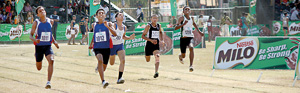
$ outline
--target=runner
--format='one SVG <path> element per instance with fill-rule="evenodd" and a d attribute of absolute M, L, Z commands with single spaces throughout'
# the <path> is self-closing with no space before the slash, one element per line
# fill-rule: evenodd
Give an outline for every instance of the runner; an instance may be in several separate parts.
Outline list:
<path fill-rule="evenodd" d="M 143 31 L 142 38 L 146 40 L 147 40 L 145 48 L 145 57 L 147 62 L 151 61 L 150 60 L 150 56 L 153 55 L 154 55 L 155 59 L 155 71 L 154 78 L 157 78 L 159 75 L 158 71 L 159 65 L 159 55 L 160 57 L 159 47 L 160 39 L 161 41 L 161 42 L 164 46 L 163 33 L 161 29 L 161 25 L 157 23 L 158 19 L 158 17 L 157 15 L 153 15 L 152 17 L 151 15 L 151 23 L 147 23 L 149 24 L 145 27 L 144 33 Z"/>
<path fill-rule="evenodd" d="M 109 84 L 108 82 L 104 80 L 104 71 L 108 63 L 110 52 L 110 48 L 112 48 L 112 41 L 110 37 L 110 33 L 115 36 L 117 36 L 117 35 L 113 28 L 109 26 L 107 21 L 105 21 L 106 15 L 104 10 L 102 9 L 98 9 L 96 12 L 96 16 L 98 20 L 98 22 L 92 24 L 93 31 L 94 33 L 93 38 L 90 44 L 89 49 L 93 49 L 95 53 L 95 55 L 98 61 L 98 71 L 100 75 L 100 77 L 102 81 L 103 88 L 106 88 Z"/>
<path fill-rule="evenodd" d="M 198 28 L 194 21 L 193 17 L 191 17 L 188 15 L 192 12 L 191 11 L 189 6 L 185 6 L 183 9 L 183 16 L 179 17 L 177 24 L 177 25 L 174 30 L 181 29 L 180 47 L 181 53 L 180 55 L 179 53 L 179 59 L 182 64 L 184 64 L 183 59 L 185 58 L 186 48 L 188 47 L 190 51 L 190 64 L 189 71 L 192 72 L 193 70 L 193 62 L 194 56 L 193 41 L 194 35 L 192 31 L 193 31 L 193 26 L 202 36 L 204 35 Z"/>
<path fill-rule="evenodd" d="M 131 39 L 131 40 L 135 38 L 135 34 L 130 35 L 130 37 L 128 37 L 125 35 L 127 28 L 122 22 L 123 20 L 123 13 L 116 13 L 115 17 L 117 22 L 114 25 L 114 26 L 116 30 L 117 36 L 111 36 L 113 43 L 113 47 L 110 52 L 110 64 L 113 65 L 114 65 L 115 61 L 115 55 L 117 54 L 119 58 L 120 62 L 119 70 L 119 74 L 117 82 L 117 84 L 123 84 L 125 81 L 122 77 L 124 71 L 125 61 L 125 53 L 124 46 L 123 44 L 124 40 L 128 40 Z"/>
<path fill-rule="evenodd" d="M 35 47 L 35 51 L 36 65 L 38 71 L 40 71 L 42 68 L 42 62 L 44 54 L 49 64 L 48 67 L 48 80 L 46 84 L 46 89 L 51 89 L 51 85 L 50 83 L 53 72 L 54 57 L 52 48 L 51 47 L 51 43 L 55 43 L 53 44 L 59 49 L 58 43 L 57 43 L 52 34 L 52 33 L 51 29 L 54 22 L 53 20 L 46 17 L 46 12 L 42 6 L 38 6 L 36 10 L 36 13 L 39 18 L 40 18 L 39 20 L 37 19 L 34 21 L 30 35 L 30 39 L 34 42 Z M 33 35 L 36 34 L 34 39 Z"/>

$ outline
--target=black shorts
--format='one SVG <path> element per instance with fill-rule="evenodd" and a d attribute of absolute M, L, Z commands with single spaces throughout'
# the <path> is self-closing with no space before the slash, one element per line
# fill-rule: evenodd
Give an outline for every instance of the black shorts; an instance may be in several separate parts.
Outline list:
<path fill-rule="evenodd" d="M 287 27 L 283 27 L 283 30 L 287 30 L 289 28 Z"/>
<path fill-rule="evenodd" d="M 94 49 L 95 55 L 96 56 L 98 54 L 102 54 L 103 58 L 103 64 L 107 65 L 108 63 L 109 58 L 110 54 L 110 48 L 104 48 L 102 49 Z"/>
<path fill-rule="evenodd" d="M 189 44 L 193 42 L 190 41 L 194 38 L 192 37 L 188 37 L 186 38 L 180 38 L 180 47 L 181 53 L 186 53 L 186 49 L 188 45 L 189 47 Z"/>
<path fill-rule="evenodd" d="M 157 44 L 155 46 L 152 42 L 148 41 L 146 42 L 145 51 L 145 55 L 148 56 L 153 55 L 153 53 L 155 50 L 159 50 L 159 40 L 157 40 Z"/>
<path fill-rule="evenodd" d="M 85 30 L 81 29 L 81 34 L 84 35 L 85 35 L 86 31 L 87 30 L 83 29 Z"/>
<path fill-rule="evenodd" d="M 44 54 L 46 56 L 50 54 L 53 54 L 53 49 L 52 51 L 51 45 L 46 45 L 44 46 L 35 46 L 35 52 L 36 62 L 42 62 Z"/>

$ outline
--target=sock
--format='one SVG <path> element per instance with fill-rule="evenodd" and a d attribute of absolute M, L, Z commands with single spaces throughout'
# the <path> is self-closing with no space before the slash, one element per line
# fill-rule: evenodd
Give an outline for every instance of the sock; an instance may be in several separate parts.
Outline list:
<path fill-rule="evenodd" d="M 102 80 L 102 84 L 104 81 L 106 80 Z"/>
<path fill-rule="evenodd" d="M 47 85 L 50 85 L 50 81 L 47 81 Z"/>
<path fill-rule="evenodd" d="M 119 79 L 122 77 L 123 73 L 124 72 L 119 72 L 118 80 Z"/>

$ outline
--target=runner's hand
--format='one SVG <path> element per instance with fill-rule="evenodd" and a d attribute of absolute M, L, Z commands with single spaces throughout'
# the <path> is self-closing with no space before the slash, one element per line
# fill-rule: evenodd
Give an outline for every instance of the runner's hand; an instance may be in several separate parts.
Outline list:
<path fill-rule="evenodd" d="M 36 39 L 35 42 L 36 43 L 40 43 L 40 39 Z"/>
<path fill-rule="evenodd" d="M 157 40 L 151 40 L 151 44 L 152 42 L 155 46 L 157 44 Z"/>
<path fill-rule="evenodd" d="M 58 50 L 59 48 L 59 46 L 57 42 L 55 42 L 54 45 L 55 45 Z"/>
<path fill-rule="evenodd" d="M 135 38 L 136 37 L 134 33 L 131 35 L 130 36 L 129 38 L 131 39 L 131 40 Z"/>

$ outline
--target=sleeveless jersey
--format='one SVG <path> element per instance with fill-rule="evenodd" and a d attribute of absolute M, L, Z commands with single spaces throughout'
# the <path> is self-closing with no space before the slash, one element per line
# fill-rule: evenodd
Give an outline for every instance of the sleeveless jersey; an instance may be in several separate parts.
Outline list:
<path fill-rule="evenodd" d="M 40 39 L 40 43 L 34 43 L 34 45 L 41 46 L 47 45 L 51 45 L 52 41 L 52 33 L 51 29 L 52 27 L 51 22 L 49 18 L 46 18 L 46 22 L 44 23 L 41 22 L 41 21 L 37 19 L 35 20 L 37 23 L 36 29 L 36 33 L 35 37 L 36 39 Z"/>
<path fill-rule="evenodd" d="M 104 23 L 100 24 L 95 23 L 94 26 L 94 49 L 99 49 L 108 48 L 112 48 L 112 41 L 110 37 L 110 33 L 108 28 L 106 27 L 105 27 Z"/>
<path fill-rule="evenodd" d="M 155 39 L 158 40 L 159 38 L 159 30 L 160 26 L 157 22 L 156 27 L 153 27 L 151 23 L 148 23 L 150 26 L 149 30 L 147 34 L 147 37 L 151 39 Z"/>
<path fill-rule="evenodd" d="M 182 22 L 183 25 L 184 23 L 187 19 L 188 23 L 182 27 L 181 32 L 181 37 L 194 37 L 193 30 L 193 21 L 191 17 L 190 17 L 189 21 L 184 15 L 184 20 Z"/>
<path fill-rule="evenodd" d="M 120 30 L 117 25 L 116 23 L 116 27 L 115 25 L 116 29 L 117 36 L 115 36 L 111 35 L 112 41 L 113 41 L 113 45 L 116 45 L 123 44 L 124 41 L 123 36 L 125 29 L 125 25 L 122 24 L 123 30 Z"/>

